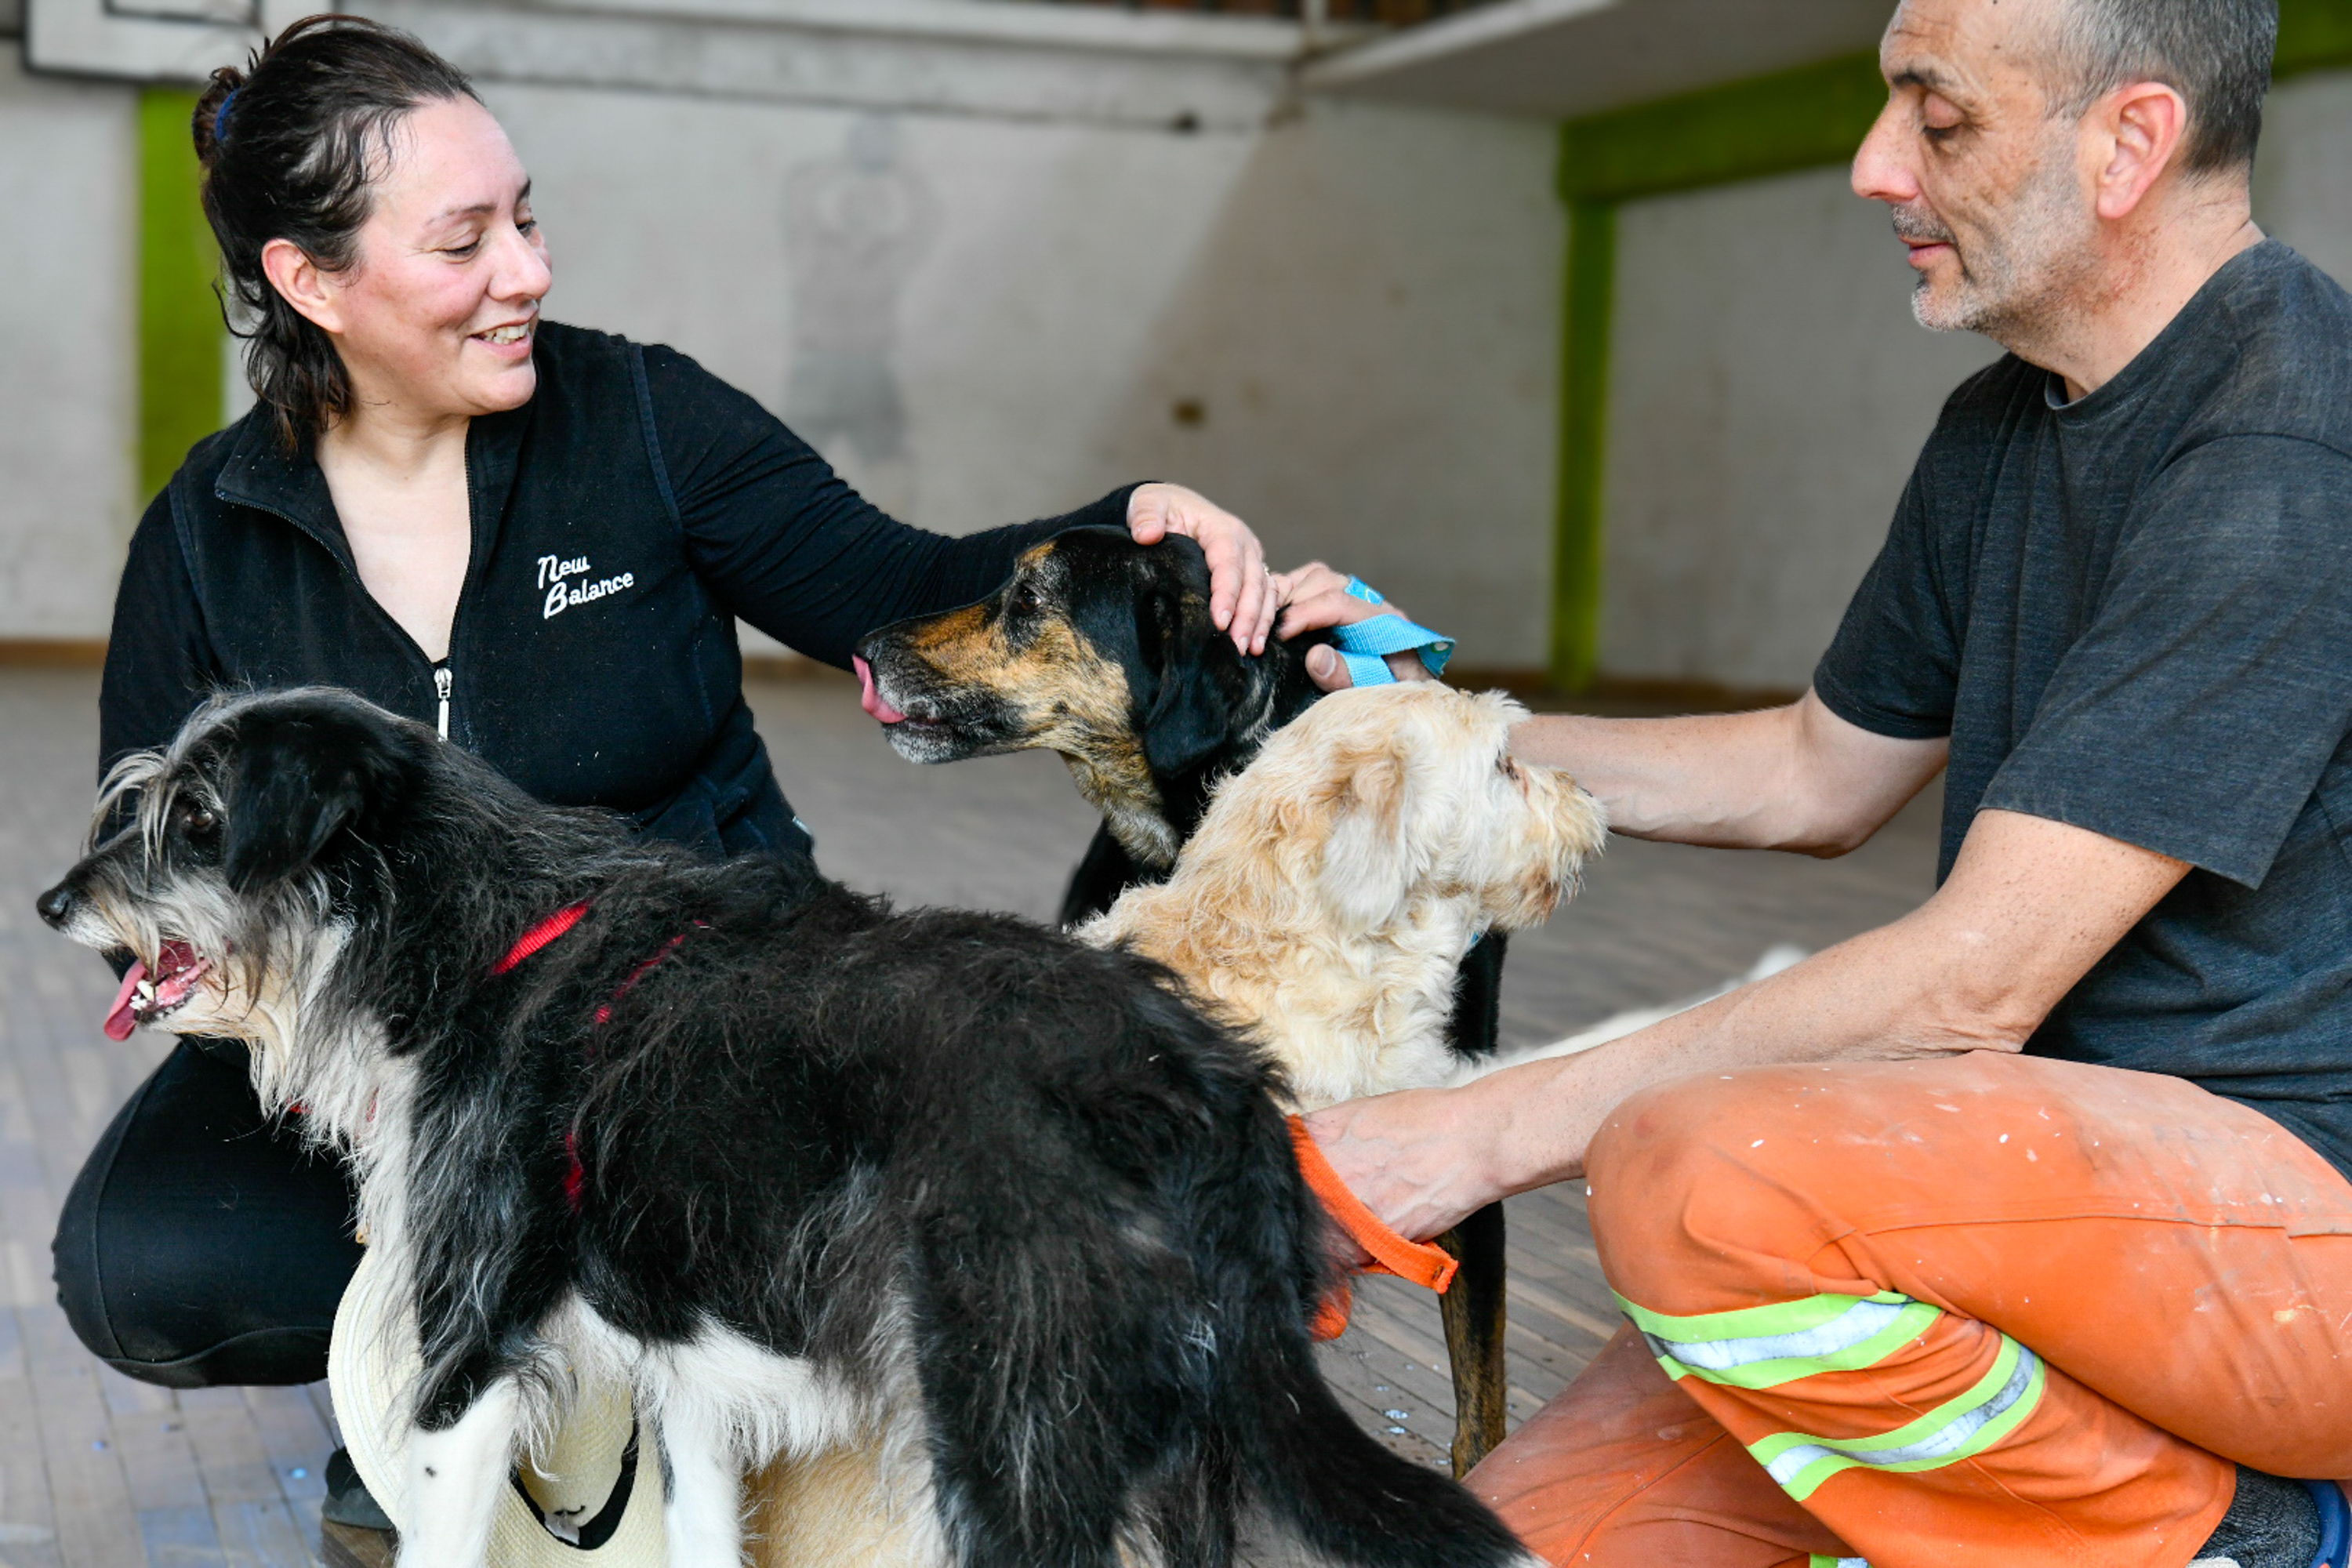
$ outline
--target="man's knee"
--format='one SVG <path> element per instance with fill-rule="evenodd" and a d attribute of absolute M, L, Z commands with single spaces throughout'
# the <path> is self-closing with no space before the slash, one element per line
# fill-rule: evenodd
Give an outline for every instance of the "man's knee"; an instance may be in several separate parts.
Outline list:
<path fill-rule="evenodd" d="M 1590 1215 L 1602 1265 L 1612 1288 L 1629 1300 L 1669 1311 L 1695 1275 L 1717 1283 L 1734 1280 L 1767 1298 L 1780 1289 L 1809 1292 L 1804 1260 L 1823 1240 L 1804 1188 L 1818 1182 L 1821 1168 L 1836 1163 L 1821 1142 L 1837 1120 L 1832 1077 L 1818 1068 L 1774 1068 L 1696 1079 L 1654 1088 L 1631 1098 L 1607 1121 L 1591 1147 L 1587 1163 Z"/>
<path fill-rule="evenodd" d="M 1620 1231 L 1664 1210 L 1679 1212 L 1746 1173 L 1759 1145 L 1759 1105 L 1788 1100 L 1787 1069 L 1765 1069 L 1732 1075 L 1713 1075 L 1656 1086 L 1630 1097 L 1610 1116 L 1593 1140 L 1587 1162 L 1590 1209 L 1595 1227 Z"/>

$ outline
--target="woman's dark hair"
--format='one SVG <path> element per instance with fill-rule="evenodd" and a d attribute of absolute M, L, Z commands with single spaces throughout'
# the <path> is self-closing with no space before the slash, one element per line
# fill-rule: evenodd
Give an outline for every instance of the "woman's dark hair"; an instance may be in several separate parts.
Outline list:
<path fill-rule="evenodd" d="M 354 262 L 357 233 L 370 214 L 370 185 L 385 169 L 396 127 L 415 109 L 436 101 L 476 96 L 467 76 L 404 33 L 363 18 L 322 14 L 296 22 L 254 53 L 243 72 L 228 67 L 215 71 L 192 117 L 194 147 L 203 169 L 202 203 L 222 255 L 225 295 L 242 306 L 247 324 L 231 328 L 247 340 L 247 375 L 258 399 L 273 412 L 278 435 L 289 451 L 352 408 L 348 373 L 328 336 L 278 295 L 262 270 L 261 253 L 269 240 L 282 238 L 302 249 L 322 270 L 341 270 Z"/>

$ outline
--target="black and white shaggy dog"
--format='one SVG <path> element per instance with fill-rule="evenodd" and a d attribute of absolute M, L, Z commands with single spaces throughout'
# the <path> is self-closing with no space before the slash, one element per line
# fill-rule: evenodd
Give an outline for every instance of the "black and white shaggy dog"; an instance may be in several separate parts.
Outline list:
<path fill-rule="evenodd" d="M 708 864 L 631 843 L 612 818 L 540 805 L 426 729 L 339 692 L 313 689 L 224 700 L 196 714 L 168 750 L 122 763 L 101 799 L 100 822 L 125 820 L 38 902 L 43 918 L 85 945 L 136 954 L 123 1005 L 142 1023 L 250 1039 L 260 1094 L 357 1162 L 364 1222 L 412 1292 L 424 1356 L 407 1450 L 405 1568 L 478 1565 L 513 1455 L 561 1419 L 573 1370 L 632 1384 L 666 1468 L 671 1563 L 731 1568 L 740 1560 L 740 1474 L 770 1458 L 898 1439 L 918 1455 L 950 1561 L 1015 1568 L 1228 1562 L 1239 1515 L 1255 1509 L 1324 1562 L 1411 1568 L 1530 1563 L 1503 1526 L 1454 1484 L 1381 1450 L 1335 1404 L 1309 1357 L 1308 1315 L 1331 1273 L 1323 1217 L 1299 1177 L 1260 1056 L 1178 1002 L 1152 965 L 1005 917 L 893 911 L 784 860 Z"/>

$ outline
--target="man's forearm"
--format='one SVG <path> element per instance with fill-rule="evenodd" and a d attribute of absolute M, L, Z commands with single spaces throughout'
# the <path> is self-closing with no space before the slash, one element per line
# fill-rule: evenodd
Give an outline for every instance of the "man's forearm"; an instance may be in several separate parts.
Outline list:
<path fill-rule="evenodd" d="M 1899 924 L 1863 935 L 1772 977 L 1581 1054 L 1504 1069 L 1461 1089 L 1412 1091 L 1341 1104 L 1312 1114 L 1307 1122 L 1350 1184 L 1394 1228 L 1417 1238 L 1439 1234 L 1478 1207 L 1505 1196 L 1581 1175 L 1591 1141 L 1624 1101 L 1658 1084 L 1761 1066 L 1928 1056 L 1978 1048 L 2016 1048 L 2032 1030 L 2030 1022 L 1993 1026 L 1937 992 L 1938 964 L 1925 962 Z"/>
<path fill-rule="evenodd" d="M 1513 752 L 1524 760 L 1569 772 L 1608 809 L 1612 829 L 1626 836 L 1723 847 L 1774 847 L 1785 836 L 1793 804 L 1786 800 L 1792 740 L 1789 710 L 1663 719 L 1608 719 L 1548 714 L 1521 724 L 1512 732 Z"/>
<path fill-rule="evenodd" d="M 1864 933 L 1779 974 L 1589 1052 L 1505 1070 L 1469 1087 L 1476 1114 L 1495 1130 L 1493 1181 L 1500 1192 L 1518 1192 L 1580 1174 L 1592 1137 L 1622 1102 L 1654 1084 L 1755 1067 L 1930 1057 L 1976 1049 L 2015 1050 L 2030 1035 L 2038 1018 L 1963 998 L 1943 965 L 1914 950 L 1917 936 L 1898 924 Z"/>
<path fill-rule="evenodd" d="M 1565 770 L 1605 805 L 1613 831 L 1633 837 L 1724 847 L 1774 849 L 1832 855 L 1853 849 L 1902 806 L 1943 763 L 1944 743 L 1896 741 L 1870 734 L 1837 718 L 1810 694 L 1794 705 L 1747 713 L 1652 720 L 1615 720 L 1550 714 L 1521 723 L 1512 733 L 1513 751 L 1526 761 Z"/>
<path fill-rule="evenodd" d="M 1922 908 L 1895 923 L 1864 933 L 1772 977 L 1585 1054 L 1506 1069 L 1461 1089 L 1412 1091 L 1332 1106 L 1307 1120 L 1343 1179 L 1391 1226 L 1418 1238 L 1436 1235 L 1495 1198 L 1580 1174 L 1594 1136 L 1628 1099 L 1659 1083 L 1760 1066 L 1929 1057 L 1981 1048 L 2017 1049 L 2093 964 L 2187 874 L 2185 863 L 2076 827 L 2000 811 L 1980 813 L 1944 888 Z"/>

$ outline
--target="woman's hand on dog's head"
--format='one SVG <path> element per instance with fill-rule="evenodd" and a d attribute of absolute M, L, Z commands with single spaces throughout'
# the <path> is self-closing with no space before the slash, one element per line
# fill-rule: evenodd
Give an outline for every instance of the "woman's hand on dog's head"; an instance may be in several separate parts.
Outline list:
<path fill-rule="evenodd" d="M 1404 614 L 1393 602 L 1373 604 L 1348 593 L 1349 578 L 1318 561 L 1275 577 L 1283 611 L 1276 635 L 1286 639 L 1308 632 L 1367 619 L 1374 616 Z M 1311 679 L 1325 691 L 1343 690 L 1353 684 L 1345 663 L 1330 647 L 1317 647 L 1307 654 L 1307 669 Z M 1435 679 L 1416 652 L 1387 655 L 1386 662 L 1398 680 Z"/>
<path fill-rule="evenodd" d="M 1231 635 L 1238 648 L 1245 654 L 1263 653 L 1282 601 L 1260 542 L 1244 521 L 1186 487 L 1165 483 L 1142 484 L 1130 494 L 1127 522 L 1137 543 L 1152 545 L 1171 532 L 1191 537 L 1201 546 L 1211 574 L 1211 614 L 1213 625 Z"/>
<path fill-rule="evenodd" d="M 1244 654 L 1262 654 L 1271 636 L 1286 637 L 1385 614 L 1403 614 L 1394 604 L 1373 605 L 1347 593 L 1349 579 L 1318 561 L 1278 575 L 1268 567 L 1261 542 L 1244 521 L 1189 488 L 1166 482 L 1141 485 L 1129 495 L 1128 524 L 1137 542 L 1152 545 L 1172 532 L 1192 538 L 1201 546 L 1211 573 L 1211 617 Z M 1307 655 L 1308 675 L 1325 690 L 1339 690 L 1353 684 L 1343 662 L 1330 647 L 1316 647 Z M 1417 654 L 1389 655 L 1389 667 L 1400 680 L 1433 679 Z"/>

